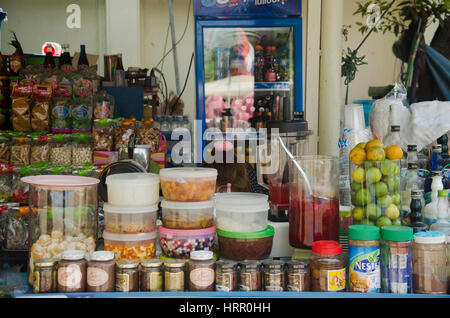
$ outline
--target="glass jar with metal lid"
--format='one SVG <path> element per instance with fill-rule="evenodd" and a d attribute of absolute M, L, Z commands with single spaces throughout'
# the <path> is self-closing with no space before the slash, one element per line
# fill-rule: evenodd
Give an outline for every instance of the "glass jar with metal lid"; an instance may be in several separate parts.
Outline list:
<path fill-rule="evenodd" d="M 303 291 L 310 291 L 310 270 L 309 263 L 304 261 L 298 260 L 291 260 L 286 263 L 287 267 L 286 280 L 286 287 L 287 291 L 294 291 L 298 292 Z"/>
<path fill-rule="evenodd" d="M 57 288 L 58 292 L 66 293 L 81 292 L 86 292 L 86 272 L 87 262 L 85 258 L 84 259 L 85 252 L 80 250 L 69 250 L 62 253 L 61 258 L 58 264 L 57 278 Z"/>
<path fill-rule="evenodd" d="M 283 261 L 277 260 L 271 260 L 263 262 L 264 274 L 264 291 L 285 291 L 285 272 L 284 268 L 285 264 Z"/>
<path fill-rule="evenodd" d="M 57 276 L 56 278 L 57 272 L 57 260 L 50 258 L 47 258 L 34 261 L 34 270 L 33 293 L 55 293 L 57 289 Z"/>
<path fill-rule="evenodd" d="M 245 260 L 240 263 L 240 280 L 239 291 L 262 291 L 262 284 L 261 269 L 260 262 L 256 261 L 249 260 Z"/>
<path fill-rule="evenodd" d="M 108 251 L 95 251 L 90 254 L 90 259 L 87 265 L 87 292 L 113 292 L 115 289 L 115 269 L 114 252 Z"/>
<path fill-rule="evenodd" d="M 202 251 L 192 251 L 190 254 L 190 260 L 188 265 L 189 271 L 189 291 L 214 291 L 215 287 L 215 262 L 213 259 L 213 251 Z"/>
<path fill-rule="evenodd" d="M 132 292 L 139 291 L 139 271 L 138 267 L 140 262 L 133 260 L 120 260 L 116 262 L 116 283 L 115 292 Z"/>
<path fill-rule="evenodd" d="M 163 291 L 163 261 L 159 259 L 147 259 L 140 262 L 141 267 L 140 274 L 140 291 L 158 292 Z"/>
<path fill-rule="evenodd" d="M 223 291 L 227 292 L 232 291 L 237 291 L 238 287 L 237 262 L 226 260 L 220 260 L 216 262 L 216 274 L 215 278 L 216 282 L 216 291 Z"/>
<path fill-rule="evenodd" d="M 165 269 L 164 278 L 164 291 L 178 291 L 182 292 L 185 291 L 185 269 L 186 261 L 179 259 L 169 259 L 164 262 L 164 271 Z"/>

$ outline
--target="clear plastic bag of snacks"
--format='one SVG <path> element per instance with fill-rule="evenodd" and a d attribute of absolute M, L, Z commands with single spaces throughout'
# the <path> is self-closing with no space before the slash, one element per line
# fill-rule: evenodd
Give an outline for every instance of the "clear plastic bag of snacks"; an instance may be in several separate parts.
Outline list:
<path fill-rule="evenodd" d="M 12 132 L 12 142 L 11 149 L 10 164 L 18 166 L 22 166 L 30 164 L 30 158 L 31 148 L 30 139 L 22 134 L 18 132 Z"/>
<path fill-rule="evenodd" d="M 37 132 L 30 134 L 31 144 L 30 164 L 35 164 L 48 161 L 50 160 L 50 143 L 48 142 L 49 138 L 48 136 L 38 132 Z"/>
<path fill-rule="evenodd" d="M 12 186 L 13 190 L 12 197 L 11 201 L 17 203 L 28 204 L 29 194 L 29 185 L 21 181 L 22 177 L 38 175 L 40 174 L 40 169 L 33 167 L 30 165 L 25 165 L 27 166 L 18 167 L 14 169 L 12 181 Z"/>
<path fill-rule="evenodd" d="M 70 135 L 66 134 L 54 134 L 50 139 L 51 146 L 50 147 L 50 160 L 52 164 L 57 166 L 64 165 L 68 165 L 72 164 L 72 149 L 70 139 Z"/>
<path fill-rule="evenodd" d="M 4 249 L 12 251 L 27 251 L 29 247 L 29 239 L 28 241 L 29 234 L 28 211 L 28 206 L 18 206 L 18 204 L 10 204 L 6 213 L 4 217 L 5 227 L 4 233 L 5 239 Z"/>
<path fill-rule="evenodd" d="M 82 98 L 75 98 L 73 105 L 71 114 L 72 120 L 72 132 L 87 132 L 91 131 L 92 127 L 92 97 L 84 97 Z"/>
<path fill-rule="evenodd" d="M 9 134 L 5 132 L 1 132 L 0 135 L 0 164 L 9 164 L 10 158 L 10 154 L 11 140 Z"/>
<path fill-rule="evenodd" d="M 52 124 L 51 125 L 53 133 L 70 133 L 71 129 L 72 113 L 72 107 L 73 99 L 66 97 L 54 97 L 51 113 L 51 120 Z"/>
<path fill-rule="evenodd" d="M 101 91 L 99 95 L 95 98 L 94 102 L 95 102 L 93 114 L 93 119 L 113 118 L 114 112 L 114 98 L 113 96 L 106 93 L 106 91 Z"/>
<path fill-rule="evenodd" d="M 114 136 L 115 150 L 119 150 L 120 146 L 123 145 L 128 145 L 129 140 L 131 136 L 135 133 L 136 120 L 134 119 L 123 119 L 120 123 L 116 128 L 115 131 Z"/>
<path fill-rule="evenodd" d="M 72 164 L 75 166 L 81 166 L 87 163 L 91 163 L 92 161 L 93 150 L 92 147 L 92 133 L 72 133 L 71 137 L 72 139 Z"/>
<path fill-rule="evenodd" d="M 13 175 L 14 171 L 13 166 L 7 165 L 2 165 L 4 164 L 0 165 L 0 203 L 6 203 L 11 202 L 12 198 L 13 188 Z"/>
<path fill-rule="evenodd" d="M 95 151 L 113 151 L 114 147 L 114 132 L 115 126 L 117 121 L 112 119 L 106 118 L 94 119 L 92 137 L 93 143 L 93 147 Z"/>
<path fill-rule="evenodd" d="M 137 143 L 141 145 L 151 145 L 152 147 L 152 151 L 157 153 L 159 146 L 160 134 L 160 130 L 156 128 L 153 127 L 153 120 L 150 120 L 146 121 L 138 122 L 136 130 Z"/>
<path fill-rule="evenodd" d="M 39 84 L 33 86 L 33 93 L 32 97 L 33 99 L 31 113 L 31 126 L 33 131 L 38 132 L 50 132 L 50 102 L 52 95 L 52 86 Z"/>
<path fill-rule="evenodd" d="M 11 120 L 12 126 L 15 131 L 26 132 L 31 131 L 31 102 L 32 86 L 24 84 L 15 84 L 12 91 L 11 96 L 11 105 L 12 111 Z"/>

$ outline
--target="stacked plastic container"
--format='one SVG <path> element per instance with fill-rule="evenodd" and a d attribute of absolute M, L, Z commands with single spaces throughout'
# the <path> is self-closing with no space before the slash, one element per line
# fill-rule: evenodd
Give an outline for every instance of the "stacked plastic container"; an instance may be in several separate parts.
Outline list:
<path fill-rule="evenodd" d="M 156 253 L 156 245 L 157 231 L 156 226 L 159 198 L 159 177 L 157 174 L 145 173 L 124 173 L 107 176 L 106 182 L 108 197 L 108 202 L 103 205 L 105 229 L 103 233 L 104 243 L 104 250 L 113 251 L 115 256 L 115 260 L 127 259 L 138 260 L 153 258 Z"/>
<path fill-rule="evenodd" d="M 268 224 L 268 213 L 269 207 L 268 196 L 263 194 L 240 192 L 225 193 L 216 194 L 215 198 L 216 222 L 220 255 L 228 259 L 239 261 L 244 259 L 251 260 L 261 260 L 269 257 L 273 246 L 274 228 Z"/>
<path fill-rule="evenodd" d="M 216 232 L 216 228 L 214 224 L 214 205 L 212 199 L 215 192 L 217 175 L 217 170 L 210 168 L 166 168 L 160 170 L 160 174 L 161 186 L 164 199 L 161 203 L 162 213 L 162 225 L 158 228 L 160 244 L 164 256 L 171 258 L 189 258 L 192 251 L 199 250 L 208 250 L 213 251 L 214 247 Z"/>

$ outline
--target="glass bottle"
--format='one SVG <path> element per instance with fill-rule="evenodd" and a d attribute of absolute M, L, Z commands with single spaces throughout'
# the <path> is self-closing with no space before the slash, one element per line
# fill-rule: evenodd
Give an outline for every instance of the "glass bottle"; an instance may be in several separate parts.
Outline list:
<path fill-rule="evenodd" d="M 278 75 L 279 81 L 289 81 L 290 73 L 289 75 L 290 62 L 289 55 L 289 51 L 288 47 L 284 46 L 280 49 L 279 70 Z"/>
<path fill-rule="evenodd" d="M 270 47 L 266 47 L 266 51 L 265 62 L 266 66 L 264 72 L 264 76 L 265 82 L 276 82 L 277 74 L 276 76 L 276 71 L 274 63 L 274 47 L 272 46 L 268 46 Z"/>
<path fill-rule="evenodd" d="M 410 223 L 407 225 L 413 228 L 413 233 L 415 233 L 428 230 L 428 225 L 424 223 L 423 219 L 422 210 L 422 204 L 421 200 L 423 196 L 421 190 L 411 190 L 410 217 Z"/>
<path fill-rule="evenodd" d="M 43 65 L 46 68 L 52 68 L 52 70 L 55 66 L 55 62 L 53 56 L 52 47 L 50 43 L 48 43 L 46 49 L 46 53 Z"/>
<path fill-rule="evenodd" d="M 69 48 L 69 44 L 62 44 L 62 53 L 59 62 L 59 68 L 62 69 L 60 68 L 64 65 L 72 65 L 71 57 L 70 55 Z"/>
<path fill-rule="evenodd" d="M 411 193 L 412 190 L 423 190 L 423 179 L 419 177 L 417 167 L 418 169 L 417 163 L 408 163 L 407 178 L 406 176 L 405 186 L 402 192 L 402 217 L 403 219 L 407 218 L 410 213 Z M 424 206 L 425 200 L 424 202 L 423 197 L 421 201 L 422 206 Z"/>
<path fill-rule="evenodd" d="M 126 86 L 125 73 L 122 60 L 122 54 L 120 53 L 118 54 L 117 55 L 117 63 L 114 74 L 115 80 L 115 86 L 118 87 L 124 87 Z"/>
<path fill-rule="evenodd" d="M 400 126 L 398 125 L 391 125 L 391 130 L 390 132 L 383 141 L 383 142 L 385 146 L 396 145 L 400 145 L 401 143 L 400 130 Z"/>
<path fill-rule="evenodd" d="M 255 48 L 255 52 L 254 73 L 254 78 L 255 82 L 264 82 L 264 50 L 262 46 L 256 44 Z"/>
<path fill-rule="evenodd" d="M 443 168 L 442 147 L 440 144 L 439 144 L 432 146 L 431 168 L 431 171 L 441 171 Z"/>
<path fill-rule="evenodd" d="M 89 63 L 87 57 L 86 50 L 86 46 L 84 45 L 80 45 L 80 54 L 77 65 L 80 66 L 89 66 Z"/>

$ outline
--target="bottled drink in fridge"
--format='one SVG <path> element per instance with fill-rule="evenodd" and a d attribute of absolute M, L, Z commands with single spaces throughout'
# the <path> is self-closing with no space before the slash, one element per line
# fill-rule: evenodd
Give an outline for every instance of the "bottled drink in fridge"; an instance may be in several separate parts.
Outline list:
<path fill-rule="evenodd" d="M 211 49 L 210 48 L 208 43 L 207 42 L 204 54 L 204 72 L 205 82 L 209 82 L 214 80 L 214 65 L 213 50 Z"/>
<path fill-rule="evenodd" d="M 274 58 L 274 47 L 272 46 L 268 46 L 267 48 L 266 46 L 265 61 L 265 65 L 264 76 L 265 82 L 276 82 L 277 78 L 276 69 Z"/>
<path fill-rule="evenodd" d="M 80 45 L 80 54 L 77 65 L 80 66 L 89 66 L 89 63 L 87 58 L 86 49 L 85 45 Z"/>
<path fill-rule="evenodd" d="M 280 48 L 279 62 L 278 73 L 278 80 L 281 81 L 289 81 L 289 70 L 290 66 L 289 53 L 288 47 L 284 46 Z"/>
<path fill-rule="evenodd" d="M 255 48 L 255 52 L 254 73 L 254 77 L 255 82 L 264 82 L 264 50 L 262 46 L 256 44 Z"/>
<path fill-rule="evenodd" d="M 46 53 L 43 65 L 46 68 L 53 68 L 55 67 L 55 63 L 53 55 L 52 48 L 51 44 L 47 44 L 46 51 Z"/>

